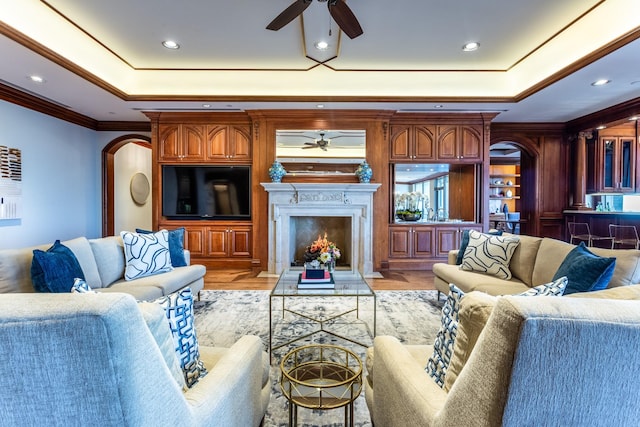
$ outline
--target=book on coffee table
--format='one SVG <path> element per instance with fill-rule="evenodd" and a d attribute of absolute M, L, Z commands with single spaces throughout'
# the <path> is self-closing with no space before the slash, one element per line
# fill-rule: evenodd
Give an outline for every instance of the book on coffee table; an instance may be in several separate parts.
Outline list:
<path fill-rule="evenodd" d="M 324 277 L 318 278 L 308 278 L 306 272 L 300 273 L 298 280 L 298 288 L 307 289 L 330 289 L 334 288 L 335 284 L 332 274 L 327 271 L 325 271 Z"/>

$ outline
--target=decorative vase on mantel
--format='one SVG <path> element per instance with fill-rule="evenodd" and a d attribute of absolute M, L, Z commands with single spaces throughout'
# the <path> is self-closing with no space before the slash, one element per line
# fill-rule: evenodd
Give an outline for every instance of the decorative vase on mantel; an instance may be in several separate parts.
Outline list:
<path fill-rule="evenodd" d="M 279 183 L 281 182 L 282 178 L 286 175 L 286 171 L 282 164 L 275 160 L 269 169 L 268 172 L 272 182 Z"/>
<path fill-rule="evenodd" d="M 355 172 L 355 174 L 358 178 L 360 183 L 369 183 L 371 179 L 372 175 L 372 170 L 365 159 L 358 167 Z"/>

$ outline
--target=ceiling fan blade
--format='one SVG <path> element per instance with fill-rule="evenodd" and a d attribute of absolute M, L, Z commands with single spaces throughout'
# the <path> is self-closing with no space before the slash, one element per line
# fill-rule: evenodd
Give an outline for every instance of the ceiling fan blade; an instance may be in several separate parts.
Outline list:
<path fill-rule="evenodd" d="M 306 142 L 303 144 L 308 145 L 315 146 L 317 145 L 314 141 L 313 143 L 311 142 Z"/>
<path fill-rule="evenodd" d="M 318 146 L 314 144 L 312 145 L 314 146 L 308 146 L 300 147 L 303 149 L 310 149 L 317 148 Z"/>
<path fill-rule="evenodd" d="M 311 4 L 312 0 L 296 0 L 273 20 L 266 28 L 270 30 L 276 31 L 280 29 L 289 23 L 298 16 Z"/>
<path fill-rule="evenodd" d="M 330 14 L 334 20 L 343 32 L 352 39 L 353 39 L 363 34 L 363 31 L 357 19 L 344 0 L 331 0 L 327 1 Z"/>

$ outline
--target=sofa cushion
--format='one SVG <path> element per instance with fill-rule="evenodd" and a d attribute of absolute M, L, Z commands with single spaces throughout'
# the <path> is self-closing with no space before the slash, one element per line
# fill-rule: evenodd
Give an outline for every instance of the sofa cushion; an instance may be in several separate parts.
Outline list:
<path fill-rule="evenodd" d="M 171 263 L 168 242 L 168 233 L 165 229 L 152 234 L 143 234 L 126 231 L 120 232 L 123 242 L 126 265 L 125 270 L 125 280 L 133 280 L 139 278 L 166 272 L 173 269 Z"/>
<path fill-rule="evenodd" d="M 140 287 L 153 287 L 159 290 L 160 295 L 168 295 L 177 291 L 203 278 L 206 273 L 206 268 L 202 265 L 196 264 L 185 267 L 180 267 L 176 268 L 171 271 L 162 274 L 143 277 L 139 278 L 134 281 L 129 281 L 121 279 L 111 284 L 108 288 L 117 288 L 126 285 L 128 289 L 134 289 Z M 149 298 L 140 298 L 144 300 Z M 195 292 L 193 288 L 191 292 Z"/>
<path fill-rule="evenodd" d="M 35 291 L 31 277 L 31 267 L 33 256 L 33 250 L 36 249 L 46 250 L 50 245 L 43 245 L 41 246 L 17 249 L 8 249 L 0 250 L 0 294 L 9 293 L 31 293 Z"/>
<path fill-rule="evenodd" d="M 108 237 L 93 239 L 89 240 L 90 245 L 96 261 L 101 282 L 101 287 L 106 287 L 118 280 L 123 278 L 125 267 L 125 261 L 123 244 L 120 236 L 108 236 Z"/>
<path fill-rule="evenodd" d="M 443 281 L 447 284 L 454 283 L 465 292 L 470 292 L 475 290 L 485 292 L 493 295 L 514 294 L 526 291 L 531 288 L 521 281 L 513 277 L 509 280 L 499 279 L 493 276 L 461 270 L 455 265 L 440 263 L 433 264 L 433 271 L 437 281 Z"/>
<path fill-rule="evenodd" d="M 77 259 L 84 274 L 84 277 L 87 283 L 92 287 L 97 287 L 101 286 L 100 278 L 96 262 L 88 240 L 84 237 L 80 237 L 70 240 L 62 241 L 62 244 L 69 248 L 73 252 Z"/>
<path fill-rule="evenodd" d="M 585 292 L 599 290 L 606 288 L 613 274 L 616 262 L 616 258 L 604 258 L 596 255 L 589 251 L 583 241 L 571 251 L 570 251 L 554 275 L 554 280 L 565 275 L 568 279 L 568 284 L 564 294 L 569 294 L 577 292 Z"/>
<path fill-rule="evenodd" d="M 504 279 L 510 279 L 512 275 L 509 269 L 509 263 L 514 252 L 519 243 L 519 239 L 515 237 L 501 236 L 491 236 L 472 230 L 469 233 L 469 243 L 465 251 L 460 268 L 464 270 L 484 273 Z"/>
<path fill-rule="evenodd" d="M 158 299 L 152 302 L 160 305 L 165 310 L 165 314 L 170 323 L 170 327 L 174 341 L 175 349 L 183 371 L 187 387 L 191 387 L 198 382 L 199 379 L 207 374 L 207 370 L 200 359 L 199 346 L 194 325 L 193 306 L 193 298 L 191 289 L 187 288 L 181 291 Z"/>
<path fill-rule="evenodd" d="M 524 235 L 509 235 L 519 238 L 520 242 L 513 254 L 510 261 L 509 268 L 513 276 L 529 286 L 533 286 L 532 278 L 535 262 L 542 239 L 543 238 Z"/>
<path fill-rule="evenodd" d="M 33 250 L 33 257 L 31 267 L 31 274 L 34 288 L 38 292 L 55 293 L 66 292 L 70 292 L 76 278 L 80 278 L 84 280 L 84 274 L 76 257 L 70 249 L 56 240 L 52 246 L 45 251 L 37 249 Z"/>
<path fill-rule="evenodd" d="M 168 230 L 169 236 L 168 240 L 169 242 L 169 247 L 171 262 L 173 267 L 187 266 L 188 264 L 185 258 L 184 251 L 184 238 L 185 228 L 183 227 L 171 230 Z M 140 229 L 136 229 L 136 232 L 144 234 L 151 234 L 155 232 L 147 230 Z"/>
<path fill-rule="evenodd" d="M 603 257 L 616 257 L 616 264 L 613 275 L 609 284 L 608 287 L 626 286 L 640 283 L 640 250 L 630 249 L 606 249 L 593 247 L 589 250 L 596 255 Z"/>
<path fill-rule="evenodd" d="M 436 337 L 434 344 L 433 353 L 427 362 L 426 371 L 440 387 L 443 387 L 446 373 L 452 354 L 457 330 L 459 305 L 464 293 L 453 284 L 450 284 L 450 291 L 446 301 L 442 309 L 441 320 L 441 325 Z"/>
<path fill-rule="evenodd" d="M 535 286 L 546 283 L 551 282 L 557 270 L 569 252 L 577 246 L 565 242 L 550 238 L 543 238 L 539 247 L 538 253 L 535 259 L 535 265 L 533 270 L 531 286 Z"/>

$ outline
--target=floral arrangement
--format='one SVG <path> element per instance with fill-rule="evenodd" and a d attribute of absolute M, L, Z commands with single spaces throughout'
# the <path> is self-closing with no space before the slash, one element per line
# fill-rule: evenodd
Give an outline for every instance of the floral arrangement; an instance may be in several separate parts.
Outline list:
<path fill-rule="evenodd" d="M 427 207 L 429 202 L 427 196 L 420 192 L 407 192 L 403 193 L 397 193 L 395 196 L 396 215 L 422 214 L 423 209 Z"/>
<path fill-rule="evenodd" d="M 318 237 L 307 249 L 304 255 L 306 263 L 307 262 L 313 263 L 315 261 L 318 263 L 325 264 L 329 262 L 335 262 L 335 260 L 339 259 L 341 255 L 340 249 L 336 246 L 334 242 L 328 240 L 326 231 L 323 238 L 323 236 L 318 234 Z"/>

